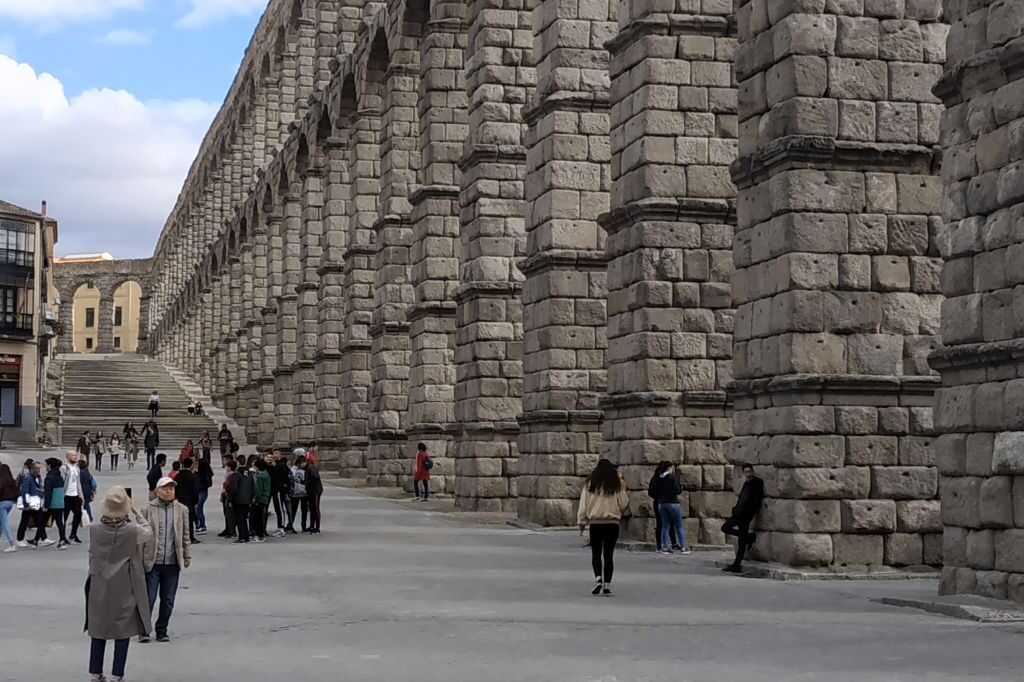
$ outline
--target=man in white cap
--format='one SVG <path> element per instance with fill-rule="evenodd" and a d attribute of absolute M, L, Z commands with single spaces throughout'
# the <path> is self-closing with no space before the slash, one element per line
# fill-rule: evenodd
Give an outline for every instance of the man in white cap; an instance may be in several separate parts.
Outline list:
<path fill-rule="evenodd" d="M 154 491 L 155 497 L 144 507 L 142 512 L 153 533 L 143 548 L 143 556 L 150 611 L 154 608 L 158 594 L 160 598 L 159 612 L 155 625 L 156 641 L 161 642 L 169 641 L 167 629 L 173 608 L 181 570 L 189 568 L 192 562 L 188 528 L 188 509 L 175 500 L 175 481 L 169 477 L 163 477 L 158 480 Z M 149 642 L 148 636 L 142 636 L 140 642 Z"/>

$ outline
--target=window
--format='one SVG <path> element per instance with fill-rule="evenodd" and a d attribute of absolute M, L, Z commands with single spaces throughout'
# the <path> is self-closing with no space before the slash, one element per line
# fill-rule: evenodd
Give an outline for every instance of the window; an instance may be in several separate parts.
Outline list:
<path fill-rule="evenodd" d="M 120 349 L 121 347 L 121 337 L 114 337 L 114 344 L 113 342 L 114 348 Z"/>
<path fill-rule="evenodd" d="M 91 349 L 93 348 L 94 342 L 93 338 L 89 337 L 88 336 L 85 340 L 86 344 L 86 349 Z"/>
<path fill-rule="evenodd" d="M 31 290 L 13 286 L 8 286 L 9 282 L 0 281 L 0 333 L 11 334 L 22 334 L 32 332 L 32 315 L 24 313 L 24 308 L 31 303 Z"/>
<path fill-rule="evenodd" d="M 123 322 L 123 310 L 122 306 L 116 306 L 114 312 L 114 326 L 122 326 Z"/>
<path fill-rule="evenodd" d="M 90 307 L 91 308 L 86 308 L 85 315 L 85 327 L 90 328 L 95 327 L 95 309 Z"/>
<path fill-rule="evenodd" d="M 6 219 L 0 219 L 0 264 L 12 265 L 29 268 L 34 267 L 34 254 L 35 228 L 34 224 Z"/>

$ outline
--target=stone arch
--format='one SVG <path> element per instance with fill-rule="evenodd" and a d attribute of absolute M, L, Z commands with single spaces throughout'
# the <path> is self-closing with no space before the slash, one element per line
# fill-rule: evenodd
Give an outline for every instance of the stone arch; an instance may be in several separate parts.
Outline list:
<path fill-rule="evenodd" d="M 74 334 L 74 308 L 75 294 L 81 285 L 88 284 L 98 292 L 99 298 L 94 315 L 96 332 L 92 350 L 102 353 L 117 352 L 113 342 L 114 334 L 114 291 L 126 281 L 136 281 L 139 286 L 139 318 L 136 348 L 144 353 L 150 330 L 149 306 L 155 280 L 152 275 L 154 268 L 154 259 L 132 259 L 86 262 L 56 263 L 54 267 L 54 285 L 58 292 L 61 303 L 60 317 L 62 328 L 57 343 L 57 353 L 75 353 Z"/>

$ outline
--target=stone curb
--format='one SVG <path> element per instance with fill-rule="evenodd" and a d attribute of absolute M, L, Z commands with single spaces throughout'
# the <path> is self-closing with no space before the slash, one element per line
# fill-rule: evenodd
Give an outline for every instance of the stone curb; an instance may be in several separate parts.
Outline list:
<path fill-rule="evenodd" d="M 936 580 L 940 577 L 938 571 L 896 570 L 890 568 L 875 570 L 828 571 L 802 570 L 780 565 L 757 562 L 743 563 L 741 575 L 748 577 L 782 581 L 843 580 L 849 581 L 860 580 L 916 580 L 921 579 Z M 715 567 L 723 568 L 731 563 L 731 560 L 714 560 Z"/>
<path fill-rule="evenodd" d="M 994 605 L 987 605 L 887 597 L 883 597 L 871 600 L 885 605 L 918 609 L 923 611 L 948 617 L 983 623 L 1003 624 L 1008 623 L 1024 623 L 1024 609 L 1016 606 L 1012 603 L 999 600 L 990 600 Z"/>

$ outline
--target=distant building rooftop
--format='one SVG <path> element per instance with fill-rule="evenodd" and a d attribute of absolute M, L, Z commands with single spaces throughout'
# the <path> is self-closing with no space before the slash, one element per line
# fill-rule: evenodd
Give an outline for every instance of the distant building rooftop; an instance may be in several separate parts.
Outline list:
<path fill-rule="evenodd" d="M 35 219 L 43 219 L 42 215 L 33 211 L 21 207 L 2 200 L 0 200 L 0 213 L 6 214 L 19 215 Z"/>
<path fill-rule="evenodd" d="M 54 263 L 83 263 L 90 262 L 111 261 L 115 260 L 109 252 L 98 252 L 100 253 L 80 254 L 70 254 L 55 259 Z"/>

